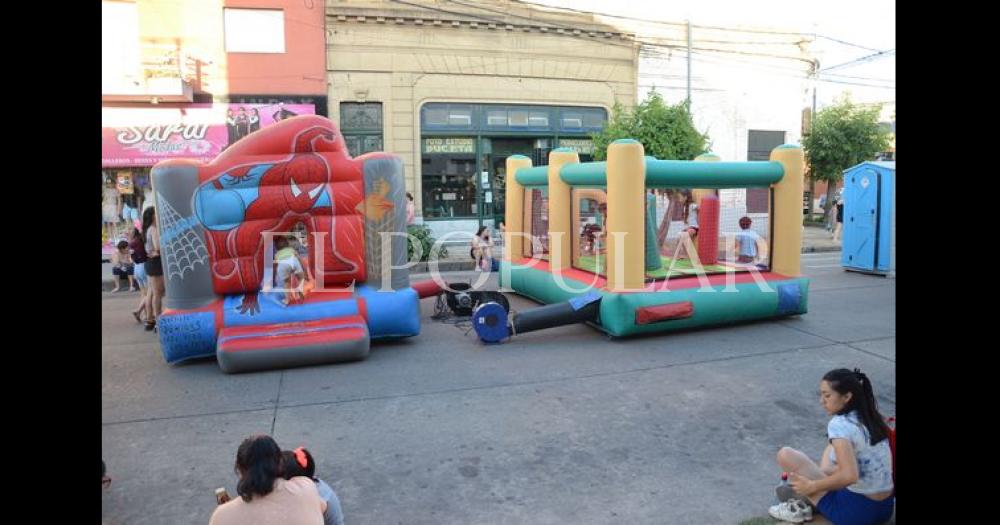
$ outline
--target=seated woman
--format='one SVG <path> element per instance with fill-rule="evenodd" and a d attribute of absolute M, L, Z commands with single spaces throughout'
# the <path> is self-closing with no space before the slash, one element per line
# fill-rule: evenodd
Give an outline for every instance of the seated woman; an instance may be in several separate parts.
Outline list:
<path fill-rule="evenodd" d="M 240 524 L 271 525 L 323 525 L 327 504 L 320 496 L 315 483 L 307 477 L 299 476 L 286 480 L 281 477 L 282 451 L 274 439 L 266 435 L 252 435 L 243 441 L 237 451 L 235 469 L 240 479 L 237 486 L 238 497 L 217 507 L 210 518 L 209 525 L 235 525 Z"/>
<path fill-rule="evenodd" d="M 134 266 L 129 249 L 129 242 L 123 239 L 118 242 L 114 251 L 111 256 L 112 272 L 115 278 L 115 286 L 112 292 L 118 292 L 120 288 L 121 279 L 127 276 L 130 286 L 130 291 L 138 291 L 135 281 L 134 274 Z"/>
<path fill-rule="evenodd" d="M 835 369 L 824 375 L 820 384 L 820 402 L 827 413 L 833 416 L 827 426 L 828 444 L 818 465 L 800 451 L 785 446 L 778 452 L 777 459 L 782 469 L 789 472 L 789 484 L 793 492 L 788 500 L 769 508 L 770 515 L 779 520 L 798 523 L 812 519 L 812 504 L 824 516 L 836 525 L 873 525 L 885 522 L 893 513 L 894 503 L 892 457 L 889 442 L 889 428 L 879 412 L 870 379 L 859 370 Z"/>

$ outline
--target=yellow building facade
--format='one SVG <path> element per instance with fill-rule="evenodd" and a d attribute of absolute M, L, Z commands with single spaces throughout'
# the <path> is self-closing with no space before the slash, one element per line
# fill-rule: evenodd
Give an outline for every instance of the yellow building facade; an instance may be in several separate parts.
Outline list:
<path fill-rule="evenodd" d="M 329 116 L 340 125 L 353 155 L 378 150 L 393 152 L 404 159 L 408 190 L 414 195 L 417 216 L 439 236 L 450 231 L 467 231 L 502 220 L 506 157 L 517 154 L 543 160 L 556 147 L 571 147 L 586 161 L 592 151 L 589 135 L 603 128 L 616 102 L 630 108 L 636 104 L 638 47 L 632 36 L 598 23 L 589 15 L 550 12 L 503 0 L 475 4 L 433 1 L 396 2 L 347 0 L 326 2 L 327 69 Z"/>

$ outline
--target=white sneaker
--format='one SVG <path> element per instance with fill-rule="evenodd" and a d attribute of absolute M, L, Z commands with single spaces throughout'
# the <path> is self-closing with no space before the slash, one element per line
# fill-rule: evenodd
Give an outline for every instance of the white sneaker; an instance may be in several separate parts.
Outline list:
<path fill-rule="evenodd" d="M 785 502 L 770 507 L 769 512 L 770 516 L 781 521 L 796 523 L 802 523 L 813 519 L 811 506 L 808 503 L 800 499 L 792 499 Z"/>
<path fill-rule="evenodd" d="M 475 271 L 481 272 L 482 271 L 483 271 L 481 267 L 477 266 L 475 267 Z"/>

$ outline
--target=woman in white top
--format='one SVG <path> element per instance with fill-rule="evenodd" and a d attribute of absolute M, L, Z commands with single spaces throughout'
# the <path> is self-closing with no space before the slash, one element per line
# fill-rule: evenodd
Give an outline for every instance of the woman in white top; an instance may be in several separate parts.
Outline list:
<path fill-rule="evenodd" d="M 476 263 L 476 271 L 489 271 L 491 259 L 489 233 L 486 226 L 480 226 L 476 234 L 471 241 L 471 254 Z"/>
<path fill-rule="evenodd" d="M 874 525 L 887 521 L 892 515 L 895 501 L 892 471 L 892 458 L 889 442 L 889 429 L 877 408 L 877 404 L 869 378 L 859 370 L 835 369 L 824 375 L 820 384 L 821 404 L 832 417 L 827 428 L 829 442 L 818 465 L 800 451 L 785 446 L 778 453 L 778 462 L 782 469 L 789 472 L 789 484 L 794 493 L 792 498 L 769 509 L 771 516 L 780 520 L 798 523 L 812 519 L 811 503 L 824 516 L 836 525 Z"/>

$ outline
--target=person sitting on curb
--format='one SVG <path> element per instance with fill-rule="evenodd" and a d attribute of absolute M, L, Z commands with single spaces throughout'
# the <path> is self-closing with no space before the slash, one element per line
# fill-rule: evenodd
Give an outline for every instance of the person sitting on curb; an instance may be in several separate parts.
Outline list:
<path fill-rule="evenodd" d="M 783 470 L 789 472 L 790 493 L 779 491 L 779 499 L 790 498 L 769 508 L 769 514 L 776 519 L 794 523 L 812 520 L 812 506 L 836 525 L 875 525 L 887 521 L 892 515 L 895 501 L 889 427 L 879 412 L 870 379 L 859 370 L 835 369 L 824 375 L 820 384 L 820 403 L 832 417 L 827 426 L 828 444 L 818 465 L 802 452 L 788 447 L 778 450 L 777 461 Z"/>
<path fill-rule="evenodd" d="M 323 525 L 323 514 L 327 511 L 327 503 L 321 498 L 314 482 L 307 477 L 299 476 L 286 480 L 281 475 L 282 450 L 271 436 L 256 434 L 245 439 L 239 447 L 236 456 L 235 469 L 240 478 L 236 488 L 239 497 L 217 506 L 210 519 L 209 525 Z"/>
<path fill-rule="evenodd" d="M 127 277 L 130 285 L 130 291 L 138 291 L 134 277 L 134 267 L 129 250 L 129 242 L 123 239 L 117 242 L 116 248 L 111 257 L 112 270 L 115 280 L 115 287 L 110 291 L 113 293 L 119 291 L 122 277 Z"/>
<path fill-rule="evenodd" d="M 335 492 L 327 483 L 315 476 L 316 464 L 314 459 L 310 452 L 302 446 L 292 451 L 283 451 L 282 475 L 286 480 L 298 476 L 303 476 L 309 478 L 315 483 L 321 497 L 327 504 L 327 509 L 324 515 L 324 525 L 344 525 L 344 519 L 341 504 Z"/>

